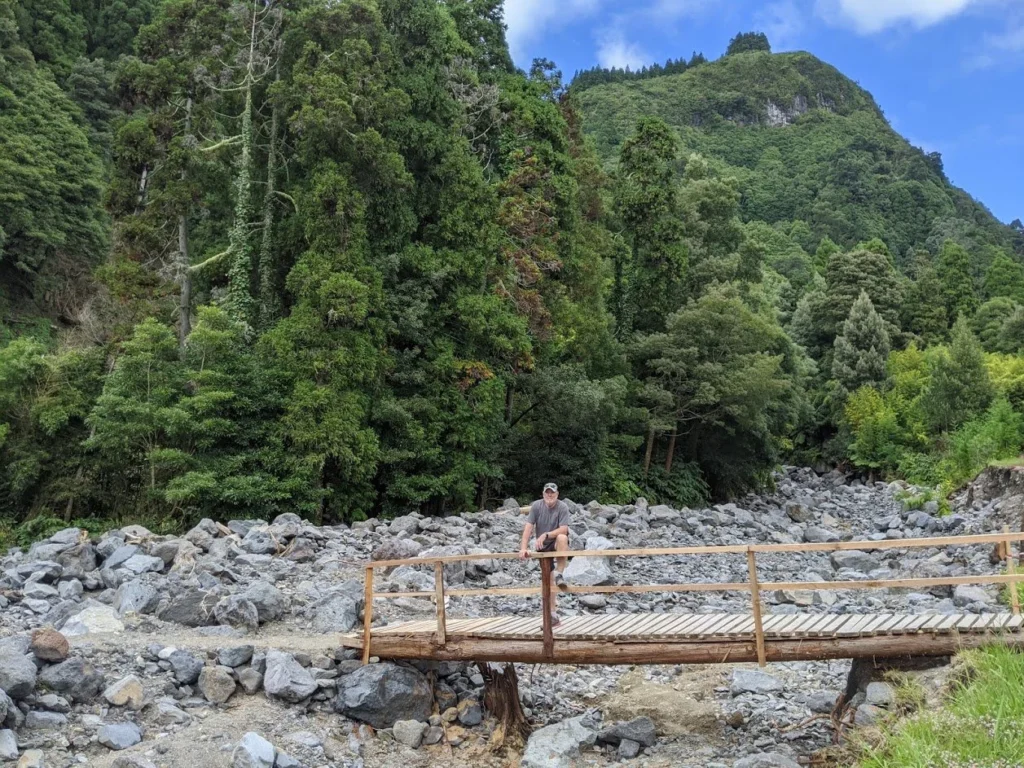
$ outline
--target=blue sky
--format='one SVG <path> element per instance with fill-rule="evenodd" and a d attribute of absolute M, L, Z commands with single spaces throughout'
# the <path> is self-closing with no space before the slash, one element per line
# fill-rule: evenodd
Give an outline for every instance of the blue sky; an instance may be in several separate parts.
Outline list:
<path fill-rule="evenodd" d="M 941 152 L 949 178 L 977 198 L 1005 222 L 1024 217 L 1024 0 L 704 0 L 505 0 L 509 44 L 518 65 L 526 67 L 534 57 L 550 57 L 569 78 L 575 70 L 595 65 L 632 67 L 702 51 L 709 59 L 720 56 L 735 32 L 757 30 L 766 32 L 775 51 L 806 50 L 832 64 L 872 93 L 897 131 L 925 150 Z"/>

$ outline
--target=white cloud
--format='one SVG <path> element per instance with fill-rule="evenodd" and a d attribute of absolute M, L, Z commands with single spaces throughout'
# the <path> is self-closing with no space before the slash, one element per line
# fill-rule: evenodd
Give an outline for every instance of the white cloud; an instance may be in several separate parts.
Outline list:
<path fill-rule="evenodd" d="M 817 0 L 817 13 L 827 21 L 850 24 L 859 32 L 867 34 L 878 32 L 888 28 L 907 24 L 919 28 L 927 27 L 958 15 L 971 8 L 989 4 L 992 0 Z"/>
<path fill-rule="evenodd" d="M 774 51 L 788 49 L 794 46 L 805 28 L 808 13 L 799 7 L 795 0 L 781 0 L 768 6 L 755 17 L 754 27 L 766 34 Z"/>
<path fill-rule="evenodd" d="M 637 70 L 649 61 L 649 58 L 637 44 L 629 42 L 619 33 L 609 32 L 600 39 L 597 54 L 599 63 L 602 67 Z"/>
<path fill-rule="evenodd" d="M 600 8 L 602 0 L 505 0 L 504 13 L 507 28 L 507 38 L 513 57 L 518 60 L 525 55 L 526 46 L 538 38 L 545 30 L 555 26 L 569 24 L 594 13 Z"/>
<path fill-rule="evenodd" d="M 968 72 L 1003 65 L 1017 65 L 1024 54 L 1024 18 L 1018 18 L 1003 33 L 985 36 L 980 46 L 981 52 L 967 59 L 965 65 Z"/>

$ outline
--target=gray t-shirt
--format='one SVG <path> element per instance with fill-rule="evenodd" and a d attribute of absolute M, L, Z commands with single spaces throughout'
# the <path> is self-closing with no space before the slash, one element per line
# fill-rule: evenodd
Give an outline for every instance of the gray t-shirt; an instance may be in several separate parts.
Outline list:
<path fill-rule="evenodd" d="M 526 523 L 535 525 L 534 536 L 540 536 L 562 526 L 568 526 L 570 522 L 570 512 L 568 507 L 563 501 L 558 500 L 553 508 L 549 508 L 543 499 L 532 502 Z"/>

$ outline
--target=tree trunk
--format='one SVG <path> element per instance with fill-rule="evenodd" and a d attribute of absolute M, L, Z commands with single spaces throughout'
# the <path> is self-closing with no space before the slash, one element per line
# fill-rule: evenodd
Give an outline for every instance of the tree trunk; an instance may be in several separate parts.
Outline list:
<path fill-rule="evenodd" d="M 491 737 L 491 750 L 496 751 L 506 746 L 516 749 L 523 745 L 531 732 L 531 728 L 522 709 L 519 695 L 518 678 L 514 664 L 509 663 L 502 665 L 476 662 L 485 682 L 484 697 L 484 706 L 489 713 L 496 718 L 498 724 Z"/>
<path fill-rule="evenodd" d="M 652 422 L 649 427 L 646 450 L 643 471 L 643 476 L 646 481 L 647 476 L 648 476 L 653 453 L 654 442 L 655 438 L 655 428 Z"/>
<path fill-rule="evenodd" d="M 668 475 L 671 471 L 674 455 L 679 428 L 679 423 L 677 422 L 671 435 L 665 464 L 665 471 Z"/>
<path fill-rule="evenodd" d="M 180 291 L 179 304 L 179 355 L 184 359 L 186 341 L 191 332 L 191 278 L 188 236 L 188 218 L 186 209 L 178 215 L 178 261 L 177 268 Z M 190 94 L 186 104 L 185 135 L 186 139 L 190 135 L 192 122 L 193 100 Z M 181 175 L 183 186 L 186 179 L 186 172 L 183 168 Z"/>
<path fill-rule="evenodd" d="M 277 151 L 279 124 L 279 109 L 275 100 L 272 108 L 267 165 L 267 181 L 263 207 L 263 230 L 258 269 L 260 274 L 260 318 L 262 327 L 267 328 L 279 314 L 279 305 L 274 278 L 275 272 L 273 245 L 274 209 L 276 193 Z M 280 81 L 280 65 L 278 61 L 275 73 L 275 83 Z"/>

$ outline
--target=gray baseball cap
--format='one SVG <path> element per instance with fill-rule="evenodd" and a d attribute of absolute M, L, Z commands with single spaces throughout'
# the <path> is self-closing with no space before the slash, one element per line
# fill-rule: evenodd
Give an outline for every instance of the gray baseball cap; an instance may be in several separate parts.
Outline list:
<path fill-rule="evenodd" d="M 544 492 L 549 490 L 553 491 L 557 493 L 558 491 L 558 487 L 554 482 L 550 482 L 544 485 Z"/>

